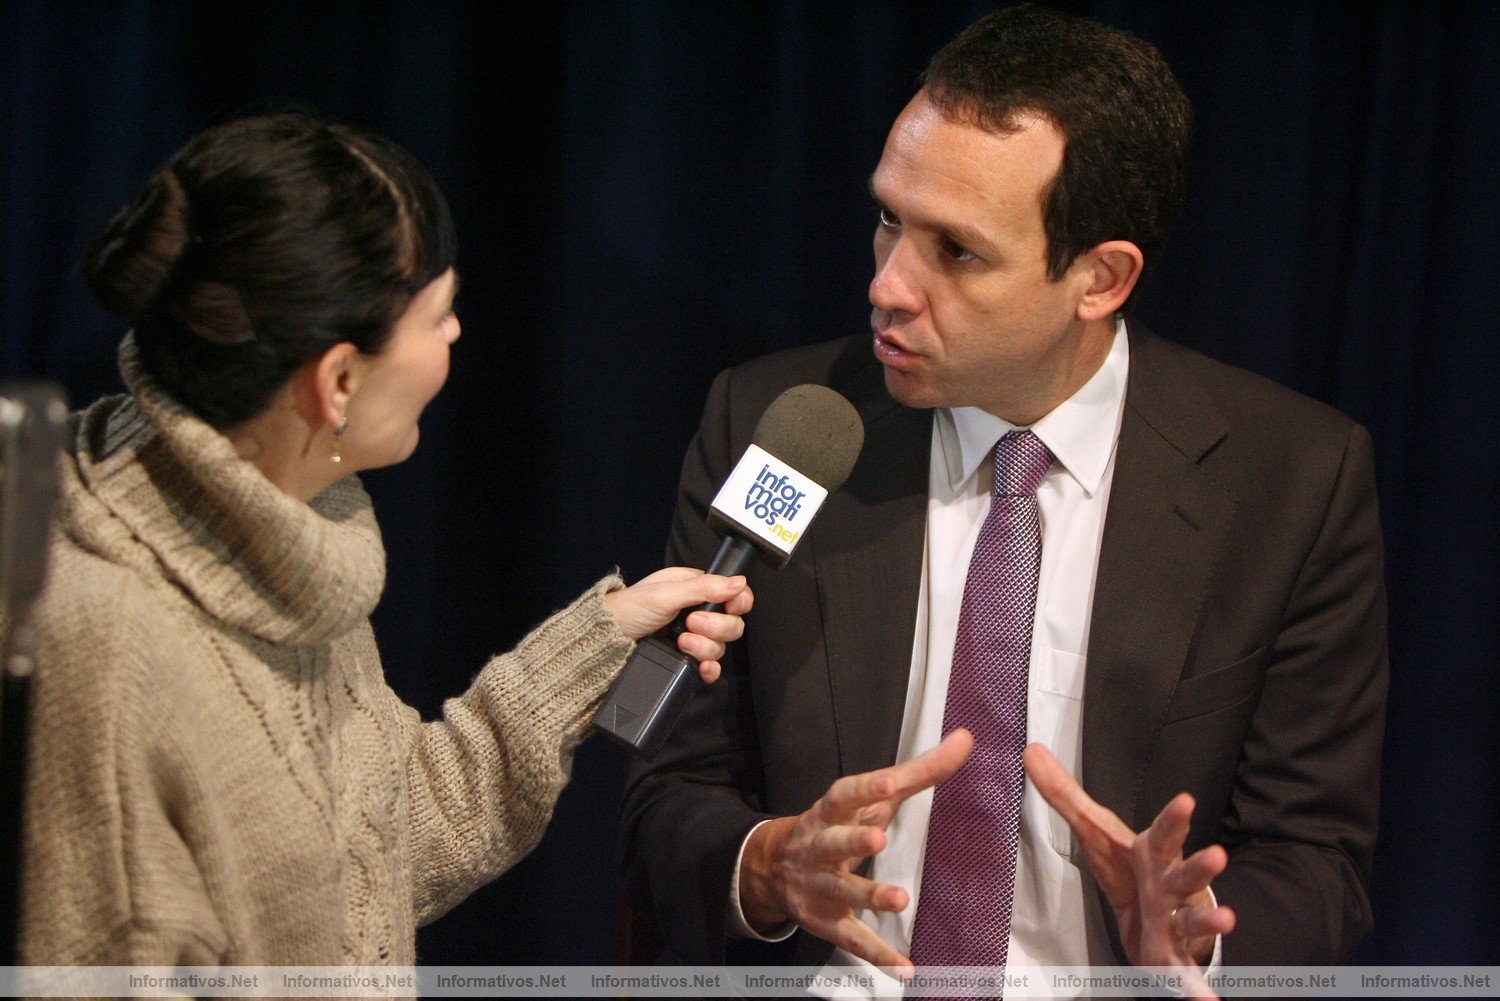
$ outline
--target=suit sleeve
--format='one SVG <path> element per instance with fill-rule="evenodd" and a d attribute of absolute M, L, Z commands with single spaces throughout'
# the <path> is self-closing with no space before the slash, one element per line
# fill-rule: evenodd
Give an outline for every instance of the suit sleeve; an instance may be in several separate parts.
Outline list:
<path fill-rule="evenodd" d="M 1371 440 L 1363 428 L 1353 426 L 1317 538 L 1294 586 L 1272 649 L 1262 697 L 1245 739 L 1241 764 L 1222 831 L 1230 866 L 1213 884 L 1218 898 L 1237 912 L 1237 928 L 1224 941 L 1224 963 L 1236 966 L 1344 962 L 1373 922 L 1367 894 L 1378 815 L 1378 788 L 1388 673 L 1386 601 Z"/>
<path fill-rule="evenodd" d="M 653 762 L 634 761 L 627 781 L 622 820 L 622 853 L 633 904 L 651 914 L 674 954 L 683 962 L 713 964 L 724 962 L 730 880 L 740 847 L 751 828 L 770 816 L 760 810 L 761 769 L 754 736 L 747 675 L 748 639 L 732 644 L 723 661 L 724 674 L 718 683 L 698 688 L 681 723 Z M 713 383 L 701 425 L 686 454 L 667 554 L 667 564 L 708 567 L 720 542 L 705 522 L 713 496 L 745 442 L 731 442 L 731 376 L 725 371 Z"/>

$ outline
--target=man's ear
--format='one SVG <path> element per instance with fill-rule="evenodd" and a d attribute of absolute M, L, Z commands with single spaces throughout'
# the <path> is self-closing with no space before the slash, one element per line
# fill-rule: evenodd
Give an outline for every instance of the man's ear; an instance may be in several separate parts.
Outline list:
<path fill-rule="evenodd" d="M 314 420 L 337 429 L 345 417 L 349 403 L 362 382 L 363 368 L 358 350 L 350 342 L 340 342 L 312 361 L 308 370 L 308 405 Z"/>
<path fill-rule="evenodd" d="M 1078 258 L 1074 266 L 1087 269 L 1089 284 L 1078 304 L 1077 315 L 1079 319 L 1088 322 L 1110 318 L 1124 305 L 1140 278 L 1144 261 L 1142 252 L 1134 243 L 1122 240 L 1114 240 L 1101 243 Z"/>

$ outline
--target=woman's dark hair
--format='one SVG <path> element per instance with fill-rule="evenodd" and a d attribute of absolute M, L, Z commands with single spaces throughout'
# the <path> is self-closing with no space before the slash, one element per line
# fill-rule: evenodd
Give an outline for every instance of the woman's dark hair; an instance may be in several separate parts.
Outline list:
<path fill-rule="evenodd" d="M 395 144 L 372 133 L 294 113 L 233 120 L 195 136 L 151 178 L 135 203 L 122 209 L 91 242 L 84 261 L 84 278 L 103 306 L 133 324 L 140 357 L 148 372 L 180 403 L 218 429 L 235 426 L 260 412 L 300 365 L 346 340 L 365 354 L 377 354 L 414 295 L 453 265 L 457 240 L 447 204 L 428 174 Z"/>
<path fill-rule="evenodd" d="M 1150 269 L 1182 208 L 1192 107 L 1157 48 L 1126 32 L 1046 8 L 1026 4 L 991 13 L 977 21 L 937 53 L 921 79 L 931 100 L 946 114 L 1002 134 L 1018 128 L 1018 115 L 1033 114 L 1049 120 L 1066 139 L 1062 167 L 1044 195 L 1042 210 L 1048 242 L 1049 277 L 1058 281 L 1077 257 L 1106 240 L 1125 239 L 1139 246 Z"/>

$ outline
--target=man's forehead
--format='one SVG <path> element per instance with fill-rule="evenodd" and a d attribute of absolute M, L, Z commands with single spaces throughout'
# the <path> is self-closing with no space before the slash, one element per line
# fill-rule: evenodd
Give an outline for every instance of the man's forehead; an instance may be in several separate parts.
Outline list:
<path fill-rule="evenodd" d="M 1061 167 L 1065 142 L 1049 120 L 1035 115 L 1017 115 L 1014 130 L 1000 132 L 950 115 L 919 93 L 901 114 L 890 132 L 881 161 L 871 179 L 871 189 L 878 200 L 905 198 L 969 202 L 976 206 L 1019 209 L 1036 204 Z"/>

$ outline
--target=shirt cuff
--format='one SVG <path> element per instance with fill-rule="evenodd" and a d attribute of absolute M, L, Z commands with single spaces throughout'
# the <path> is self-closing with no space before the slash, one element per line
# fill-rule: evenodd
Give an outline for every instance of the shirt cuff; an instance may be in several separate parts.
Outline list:
<path fill-rule="evenodd" d="M 729 896 L 726 909 L 726 929 L 730 937 L 741 939 L 749 939 L 770 942 L 784 941 L 794 933 L 797 927 L 794 922 L 788 921 L 776 927 L 767 935 L 763 935 L 750 926 L 744 915 L 740 899 L 739 882 L 740 869 L 744 852 L 750 838 L 759 827 L 771 821 L 769 819 L 756 824 L 747 834 L 745 839 L 742 843 L 732 871 Z"/>

